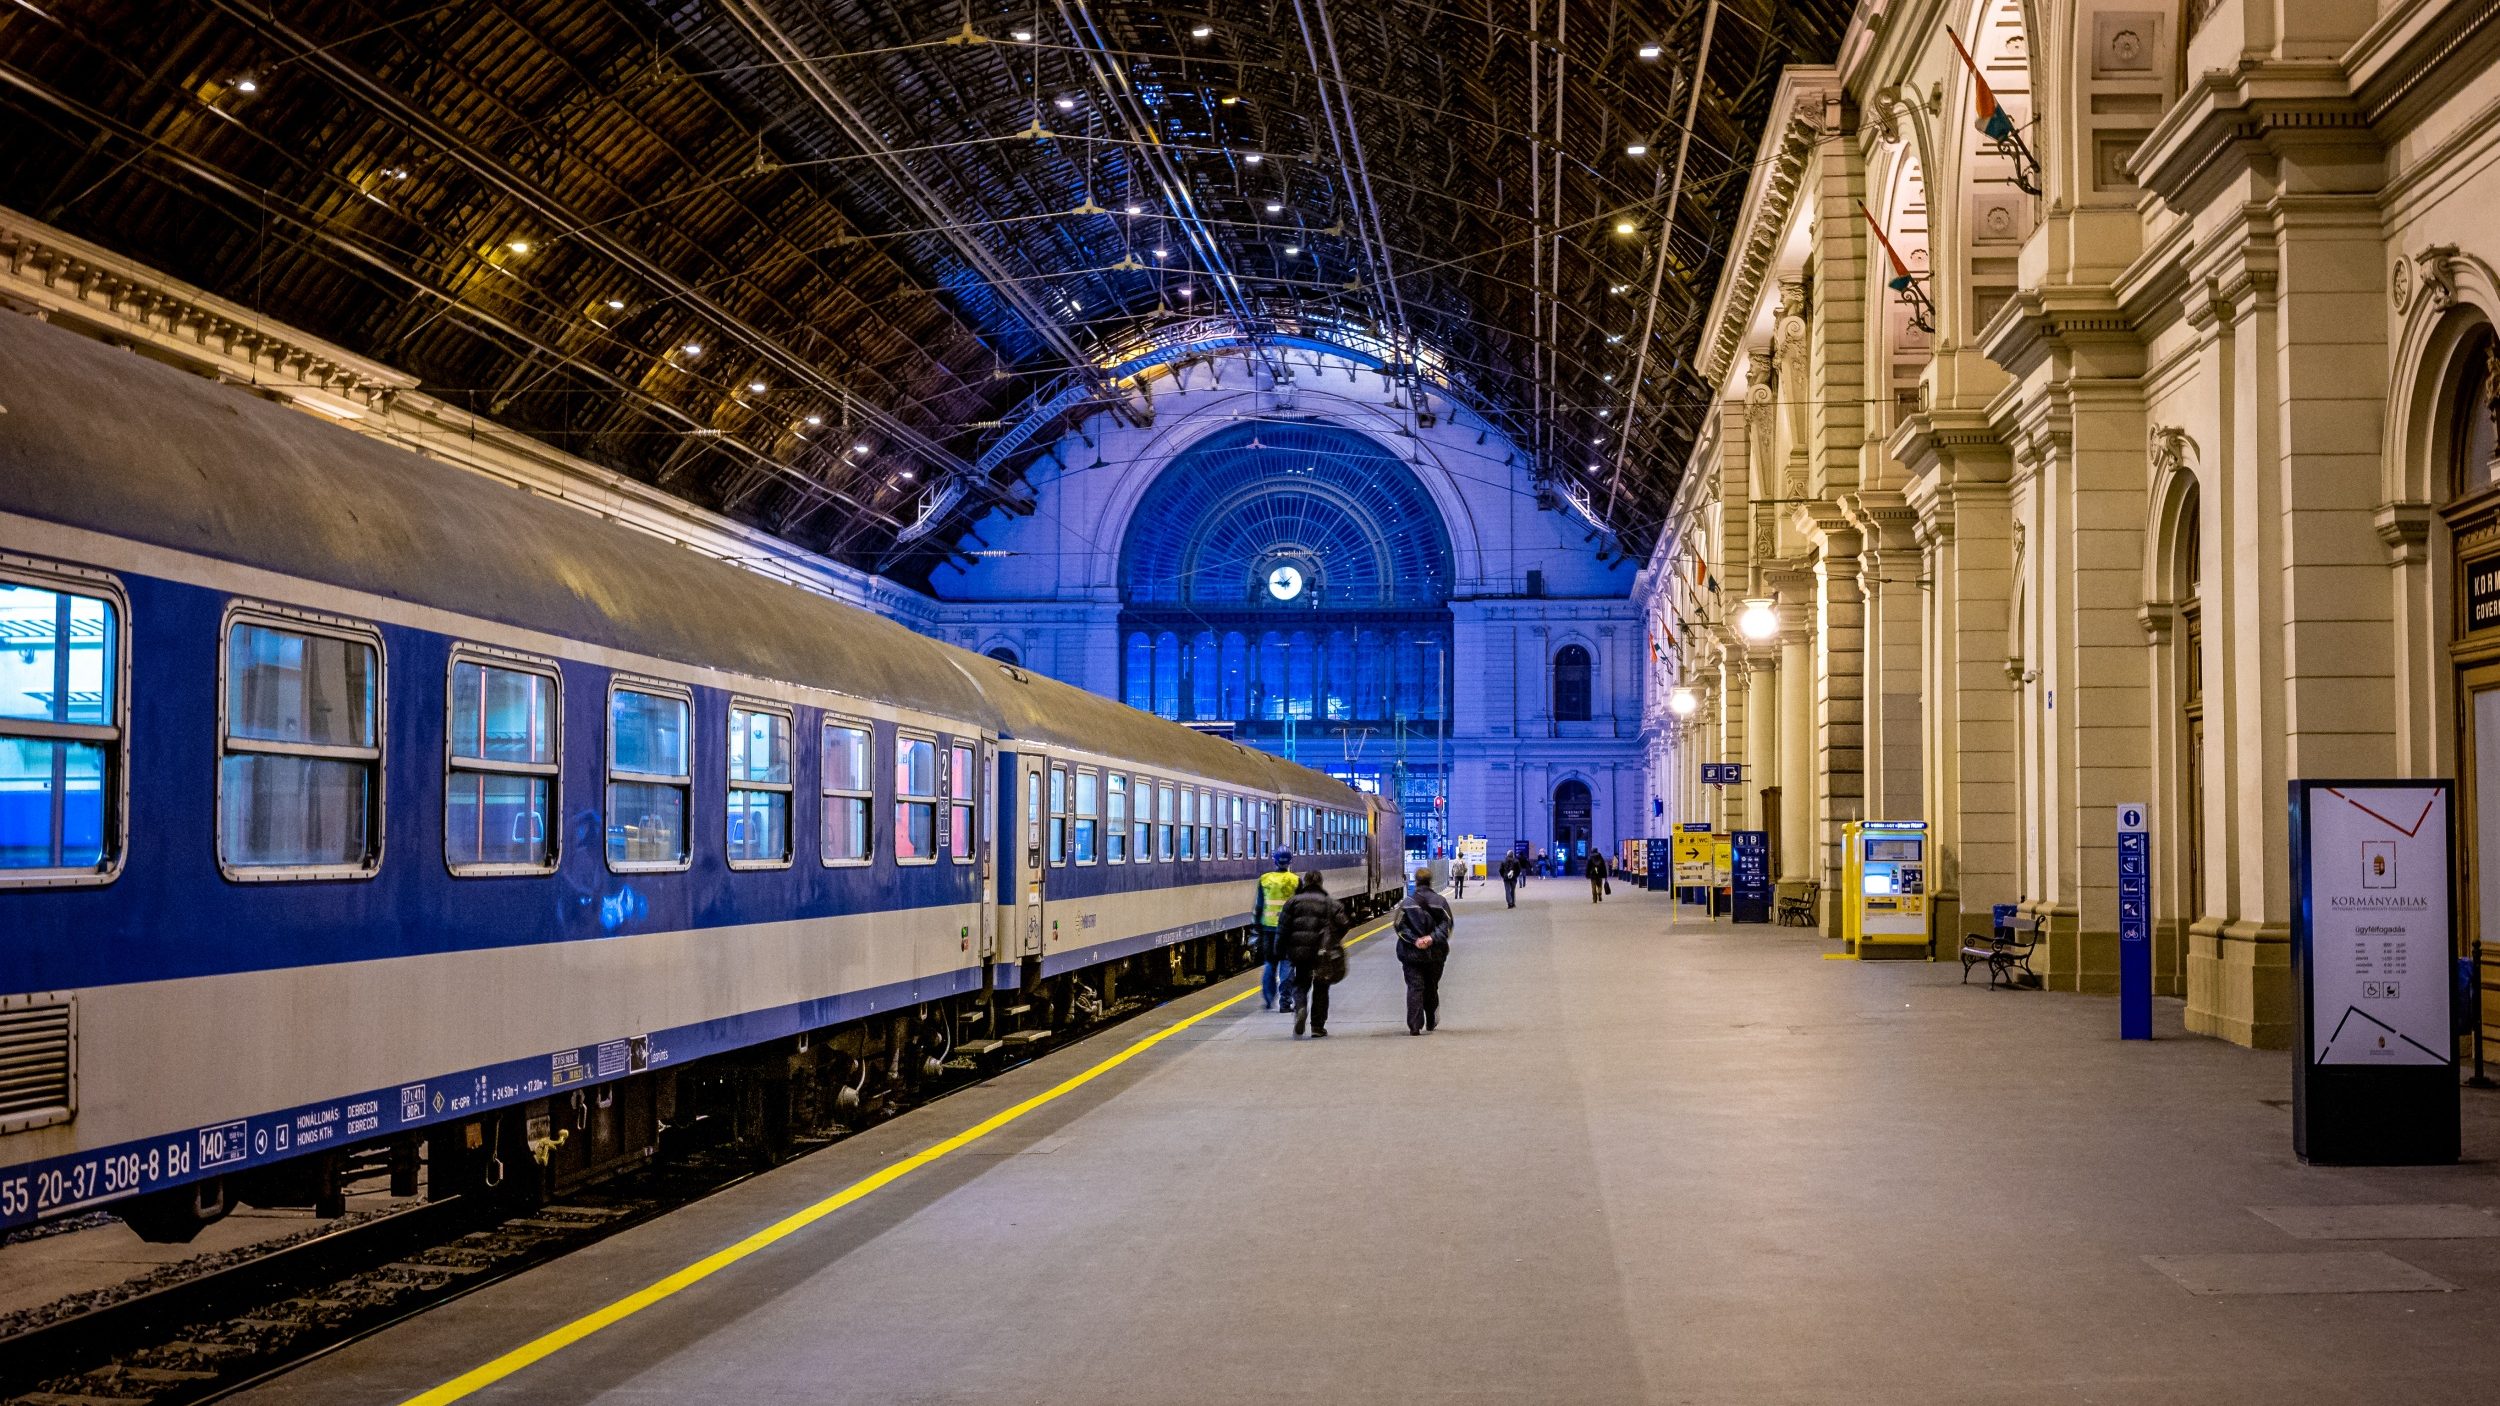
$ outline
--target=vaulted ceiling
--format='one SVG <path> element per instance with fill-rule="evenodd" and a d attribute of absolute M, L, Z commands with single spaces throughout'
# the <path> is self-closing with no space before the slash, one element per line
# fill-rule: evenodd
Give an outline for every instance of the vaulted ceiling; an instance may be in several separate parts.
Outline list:
<path fill-rule="evenodd" d="M 428 392 L 846 560 L 915 581 L 954 547 L 963 516 L 1015 498 L 1015 478 L 1072 422 L 1114 403 L 1105 371 L 1166 321 L 1217 317 L 1247 340 L 1342 333 L 1386 353 L 1392 372 L 1473 407 L 1637 551 L 1663 516 L 1707 394 L 1688 368 L 1780 65 L 1829 58 L 1850 7 L 1841 0 L 1204 0 L 1185 8 L 1062 0 L 458 0 L 403 5 L 334 0 L 10 0 L 0 23 L 0 202 L 423 378 Z"/>

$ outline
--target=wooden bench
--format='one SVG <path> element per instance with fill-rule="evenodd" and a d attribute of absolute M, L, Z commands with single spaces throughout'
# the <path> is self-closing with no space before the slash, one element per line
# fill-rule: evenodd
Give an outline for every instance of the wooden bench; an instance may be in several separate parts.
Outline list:
<path fill-rule="evenodd" d="M 1993 990 L 2001 978 L 2010 990 L 2026 984 L 2036 988 L 2041 983 L 2029 964 L 2040 940 L 2041 920 L 2035 916 L 2027 924 L 2009 915 L 2007 920 L 1996 925 L 1990 935 L 1969 934 L 1960 947 L 1964 984 L 1974 965 L 1985 963 L 1990 973 L 1989 986 Z"/>
<path fill-rule="evenodd" d="M 1807 882 L 1783 893 L 1779 898 L 1775 918 L 1779 925 L 1811 928 L 1817 926 L 1817 912 L 1820 882 Z"/>

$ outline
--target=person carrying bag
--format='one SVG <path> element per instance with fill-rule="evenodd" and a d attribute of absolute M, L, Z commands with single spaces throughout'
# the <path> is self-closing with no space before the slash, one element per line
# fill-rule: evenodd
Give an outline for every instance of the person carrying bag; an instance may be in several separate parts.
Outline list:
<path fill-rule="evenodd" d="M 1321 873 L 1315 870 L 1302 874 L 1298 890 L 1282 907 L 1277 932 L 1278 956 L 1291 964 L 1295 1036 L 1303 1035 L 1307 1017 L 1311 1038 L 1325 1038 L 1330 984 L 1343 976 L 1344 942 L 1349 922 L 1341 906 L 1327 895 Z M 1332 965 L 1338 976 L 1327 975 Z"/>

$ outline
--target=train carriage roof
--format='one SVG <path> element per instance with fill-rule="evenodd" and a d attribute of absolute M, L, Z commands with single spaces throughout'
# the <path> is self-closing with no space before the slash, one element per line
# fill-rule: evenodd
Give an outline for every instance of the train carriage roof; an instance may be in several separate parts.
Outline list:
<path fill-rule="evenodd" d="M 1322 774 L 1134 710 L 1096 694 L 924 637 L 889 619 L 739 568 L 466 470 L 424 457 L 30 317 L 0 317 L 0 510 L 681 663 L 802 684 L 978 723 L 1007 735 L 1144 760 L 1246 788 L 1339 799 L 1356 793 Z"/>

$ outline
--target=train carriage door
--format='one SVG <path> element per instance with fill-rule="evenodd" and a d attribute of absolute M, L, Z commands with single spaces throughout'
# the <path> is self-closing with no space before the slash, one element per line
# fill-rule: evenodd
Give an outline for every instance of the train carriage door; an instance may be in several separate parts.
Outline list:
<path fill-rule="evenodd" d="M 1022 835 L 1019 847 L 1018 886 L 1023 896 L 1023 931 L 1019 954 L 1028 957 L 1039 957 L 1043 952 L 1044 862 L 1044 759 L 1030 754 L 1020 758 Z"/>
<path fill-rule="evenodd" d="M 1001 947 L 997 913 L 996 840 L 998 829 L 993 817 L 997 814 L 996 777 L 998 773 L 997 746 L 985 737 L 978 744 L 976 771 L 977 803 L 974 811 L 977 839 L 976 886 L 978 897 L 978 930 L 982 935 L 980 956 L 984 962 L 995 960 Z"/>

